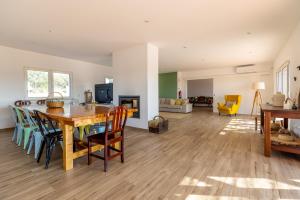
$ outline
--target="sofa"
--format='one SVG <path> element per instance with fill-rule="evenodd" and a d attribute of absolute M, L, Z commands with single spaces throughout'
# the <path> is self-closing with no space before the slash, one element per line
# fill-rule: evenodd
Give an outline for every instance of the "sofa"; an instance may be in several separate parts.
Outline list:
<path fill-rule="evenodd" d="M 164 98 L 160 98 L 159 103 L 159 111 L 164 112 L 172 112 L 183 113 L 187 113 L 192 112 L 193 106 L 194 105 L 190 104 L 188 99 L 176 99 Z"/>
<path fill-rule="evenodd" d="M 193 104 L 193 106 L 200 106 L 213 107 L 213 97 L 199 96 L 197 97 L 187 97 L 189 98 L 189 102 Z"/>

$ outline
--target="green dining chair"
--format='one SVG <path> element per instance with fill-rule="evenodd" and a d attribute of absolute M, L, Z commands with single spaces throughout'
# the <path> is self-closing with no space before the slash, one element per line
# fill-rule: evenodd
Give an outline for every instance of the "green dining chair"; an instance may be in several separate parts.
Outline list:
<path fill-rule="evenodd" d="M 25 117 L 25 110 L 23 110 L 20 108 L 16 107 L 16 111 L 18 120 L 20 124 L 21 130 L 18 139 L 17 137 L 17 142 L 18 146 L 21 146 L 22 141 L 24 138 L 24 147 L 22 148 L 26 149 L 28 142 L 29 142 L 30 136 L 33 131 L 38 128 L 37 126 L 32 124 L 28 121 L 27 117 Z"/>

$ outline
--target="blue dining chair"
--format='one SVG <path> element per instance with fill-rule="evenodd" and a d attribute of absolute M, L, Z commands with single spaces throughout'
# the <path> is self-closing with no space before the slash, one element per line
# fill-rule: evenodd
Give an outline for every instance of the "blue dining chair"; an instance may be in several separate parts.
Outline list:
<path fill-rule="evenodd" d="M 30 130 L 31 131 L 30 135 L 30 139 L 29 146 L 27 152 L 27 154 L 31 154 L 30 153 L 32 149 L 34 143 L 35 149 L 34 158 L 37 159 L 39 150 L 43 140 L 43 137 L 40 131 L 36 121 L 32 116 L 30 113 L 28 109 L 23 109 L 24 113 L 25 113 L 26 119 L 27 124 L 29 124 Z M 26 142 L 26 146 L 27 144 L 29 142 Z M 27 141 L 27 138 L 26 139 Z"/>
<path fill-rule="evenodd" d="M 18 132 L 22 131 L 20 126 L 20 122 L 19 124 L 17 114 L 15 108 L 15 107 L 10 105 L 9 107 L 11 111 L 12 115 L 15 125 L 15 126 L 13 134 L 12 139 L 13 143 L 15 141 L 17 144 L 17 137 L 20 133 Z"/>

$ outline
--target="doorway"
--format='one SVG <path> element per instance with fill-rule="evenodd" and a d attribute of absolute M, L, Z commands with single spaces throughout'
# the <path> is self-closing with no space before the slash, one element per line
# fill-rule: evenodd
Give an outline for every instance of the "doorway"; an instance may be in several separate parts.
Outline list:
<path fill-rule="evenodd" d="M 207 79 L 187 80 L 187 95 L 195 110 L 204 111 L 208 111 L 213 112 L 213 86 L 213 80 L 214 79 L 211 78 Z"/>

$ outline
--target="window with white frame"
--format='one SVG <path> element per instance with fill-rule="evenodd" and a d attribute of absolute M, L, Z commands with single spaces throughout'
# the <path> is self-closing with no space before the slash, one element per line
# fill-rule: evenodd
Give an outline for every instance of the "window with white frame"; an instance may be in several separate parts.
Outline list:
<path fill-rule="evenodd" d="M 276 74 L 276 85 L 277 91 L 282 93 L 285 94 L 286 97 L 289 97 L 289 62 L 286 62 L 279 70 Z"/>
<path fill-rule="evenodd" d="M 105 82 L 106 84 L 111 83 L 113 83 L 113 78 L 105 78 Z"/>
<path fill-rule="evenodd" d="M 27 87 L 26 96 L 29 98 L 42 98 L 47 97 L 50 93 L 54 93 L 54 96 L 58 96 L 60 95 L 56 93 L 61 93 L 64 97 L 70 97 L 71 95 L 71 74 L 69 73 L 46 70 L 26 69 L 26 89 Z"/>

